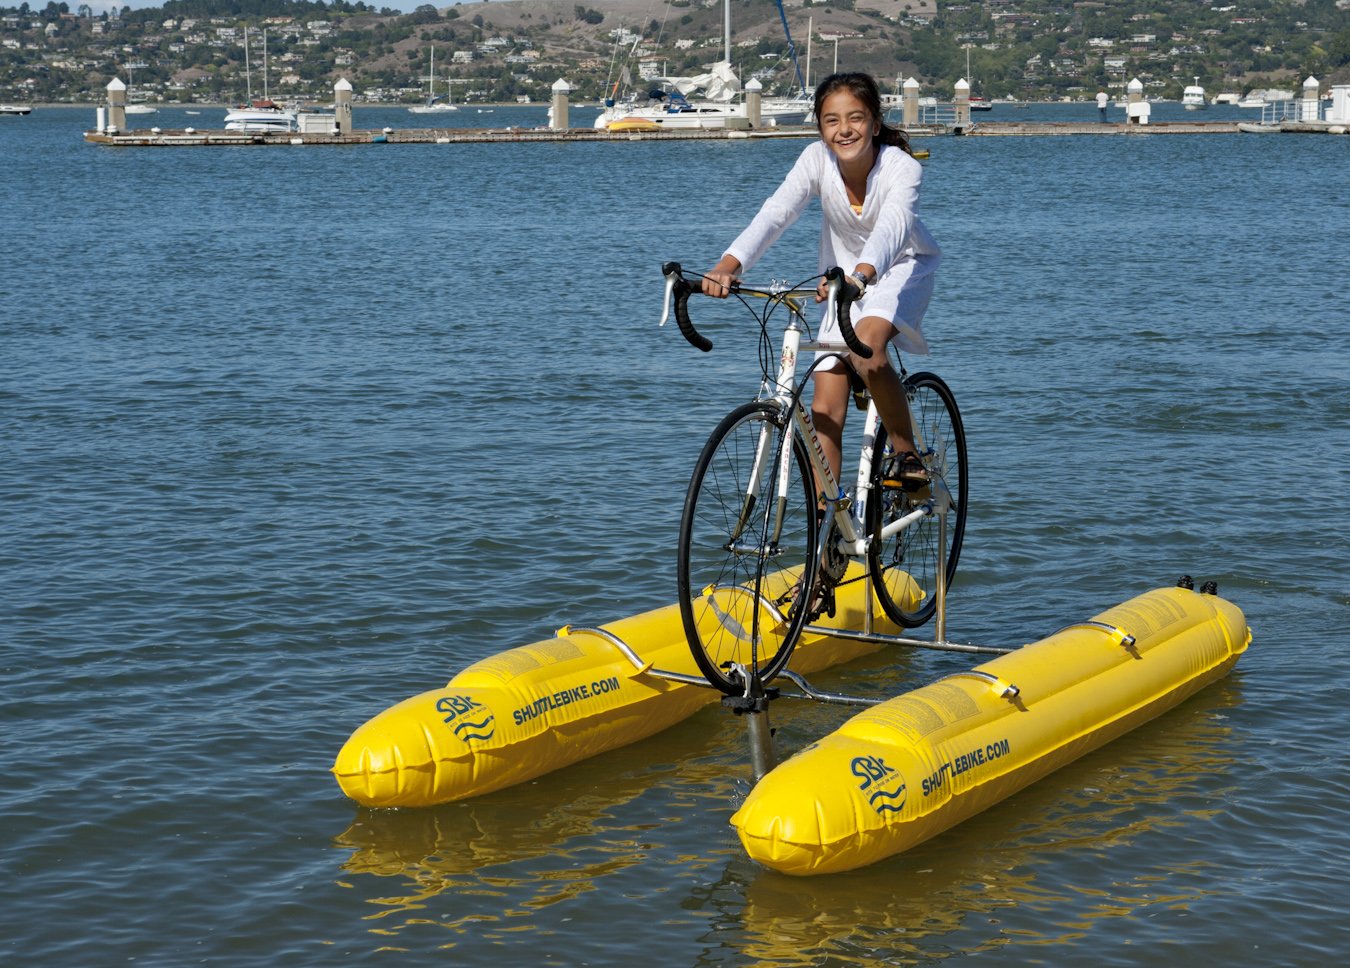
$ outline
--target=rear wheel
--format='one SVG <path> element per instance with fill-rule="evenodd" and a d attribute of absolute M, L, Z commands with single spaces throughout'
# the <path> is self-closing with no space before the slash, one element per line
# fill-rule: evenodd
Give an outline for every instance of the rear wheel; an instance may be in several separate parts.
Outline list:
<path fill-rule="evenodd" d="M 733 667 L 739 665 L 765 683 L 781 672 L 807 621 L 809 594 L 792 593 L 795 585 L 809 590 L 816 574 L 816 501 L 810 465 L 802 440 L 786 425 L 783 411 L 769 402 L 755 402 L 734 410 L 716 428 L 702 451 L 690 483 L 681 522 L 678 553 L 678 595 L 683 624 L 694 660 L 709 682 L 727 694 L 744 694 L 747 685 Z M 788 434 L 786 468 L 778 461 L 784 433 Z M 786 486 L 779 488 L 780 471 L 786 469 Z"/>
<path fill-rule="evenodd" d="M 887 616 L 903 627 L 918 627 L 928 622 L 935 614 L 940 531 L 937 513 L 928 514 L 888 538 L 879 537 L 886 525 L 927 506 L 937 508 L 945 494 L 950 500 L 946 526 L 945 573 L 948 588 L 955 577 L 962 544 L 967 511 L 966 444 L 961 418 L 951 389 L 937 375 L 921 371 L 904 380 L 921 459 L 932 481 L 927 494 L 882 487 L 883 457 L 891 452 L 890 444 L 877 448 L 878 458 L 873 462 L 867 524 L 872 538 L 869 548 L 869 564 L 877 596 Z M 885 440 L 883 429 L 877 439 Z"/>

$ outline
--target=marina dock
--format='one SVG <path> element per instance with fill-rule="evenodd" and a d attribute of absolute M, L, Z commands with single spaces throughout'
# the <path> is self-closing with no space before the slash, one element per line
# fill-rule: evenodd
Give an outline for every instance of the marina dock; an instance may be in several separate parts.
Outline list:
<path fill-rule="evenodd" d="M 485 129 L 423 128 L 354 130 L 344 134 L 303 132 L 272 132 L 180 129 L 141 129 L 111 133 L 88 131 L 84 136 L 89 143 L 111 146 L 209 146 L 408 144 L 450 144 L 532 142 L 536 143 L 746 140 L 817 137 L 816 129 L 808 124 L 750 129 L 675 129 L 659 131 L 612 131 L 590 128 L 521 128 Z M 1239 133 L 1237 122 L 1165 122 L 1143 125 L 1116 123 L 1007 121 L 982 121 L 963 126 L 941 125 L 908 126 L 903 129 L 910 138 L 950 136 L 989 137 L 1194 135 Z"/>
<path fill-rule="evenodd" d="M 355 130 L 344 133 L 281 132 L 205 130 L 135 130 L 113 133 L 85 132 L 85 140 L 92 143 L 116 146 L 269 145 L 440 144 L 531 142 L 625 142 L 645 140 L 681 141 L 690 140 L 732 140 L 816 136 L 815 129 L 807 126 L 786 126 L 749 130 L 715 129 L 675 129 L 653 132 L 613 131 L 589 128 L 423 128 Z"/>

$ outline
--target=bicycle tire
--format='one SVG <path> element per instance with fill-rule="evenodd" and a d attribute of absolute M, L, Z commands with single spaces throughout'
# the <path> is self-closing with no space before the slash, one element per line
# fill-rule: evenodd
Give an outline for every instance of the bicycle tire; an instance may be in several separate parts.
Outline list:
<path fill-rule="evenodd" d="M 939 524 L 937 516 L 927 517 L 883 541 L 879 533 L 886 523 L 924 503 L 903 490 L 882 487 L 882 463 L 891 446 L 877 447 L 870 475 L 872 487 L 867 510 L 870 541 L 867 555 L 876 595 L 888 617 L 902 627 L 913 628 L 926 624 L 935 615 Z M 922 441 L 922 460 L 928 469 L 934 494 L 944 487 L 952 501 L 947 524 L 946 583 L 949 590 L 956 576 L 968 507 L 968 482 L 966 472 L 966 442 L 962 420 L 952 391 L 940 377 L 930 372 L 917 372 L 904 380 L 912 417 Z M 911 587 L 905 575 L 912 579 L 916 587 Z M 884 427 L 877 438 L 883 441 Z"/>
<path fill-rule="evenodd" d="M 772 402 L 756 401 L 733 410 L 718 425 L 703 448 L 690 481 L 680 525 L 677 574 L 679 604 L 684 629 L 696 665 L 712 685 L 728 695 L 743 695 L 749 687 L 731 666 L 736 662 L 761 683 L 770 682 L 786 665 L 807 621 L 808 594 L 788 595 L 799 578 L 801 588 L 811 588 L 817 570 L 815 490 L 805 444 L 786 422 L 783 411 Z M 791 436 L 787 501 L 765 500 L 776 489 L 775 463 L 784 430 Z M 752 490 L 757 454 L 767 449 L 769 470 Z"/>

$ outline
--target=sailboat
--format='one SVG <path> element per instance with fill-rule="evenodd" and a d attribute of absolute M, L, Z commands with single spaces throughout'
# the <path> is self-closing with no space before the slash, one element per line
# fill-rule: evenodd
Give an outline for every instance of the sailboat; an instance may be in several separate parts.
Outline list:
<path fill-rule="evenodd" d="M 701 128 L 748 127 L 749 119 L 745 103 L 736 99 L 743 89 L 731 63 L 731 23 L 730 0 L 724 0 L 724 59 L 712 64 L 706 73 L 694 76 L 658 77 L 651 80 L 662 86 L 650 90 L 647 103 L 641 103 L 635 95 L 621 102 L 607 97 L 604 109 L 594 122 L 594 128 L 617 130 L 658 130 L 662 128 Z M 811 106 L 803 89 L 801 99 L 766 99 L 761 102 L 761 124 L 800 123 Z M 778 0 L 780 13 L 786 29 L 786 17 Z"/>
<path fill-rule="evenodd" d="M 992 110 L 993 104 L 983 96 L 969 95 L 969 107 L 971 111 L 987 111 Z M 970 50 L 968 45 L 966 48 L 966 76 L 968 84 L 971 75 L 970 68 Z"/>
<path fill-rule="evenodd" d="M 418 114 L 435 113 L 441 113 L 457 111 L 458 107 L 449 100 L 442 101 L 434 94 L 434 84 L 435 80 L 434 65 L 435 52 L 434 47 L 430 47 L 430 65 L 428 77 L 429 88 L 427 101 L 423 104 L 407 108 L 409 112 Z M 447 83 L 447 87 L 451 92 L 452 99 L 452 87 Z"/>
<path fill-rule="evenodd" d="M 125 115 L 148 115 L 157 113 L 157 108 L 144 103 L 130 103 L 132 81 L 134 68 L 148 66 L 143 63 L 125 63 L 128 74 L 127 94 L 128 100 L 124 107 Z"/>
<path fill-rule="evenodd" d="M 230 131 L 275 131 L 286 132 L 296 130 L 298 123 L 297 115 L 293 111 L 285 110 L 268 97 L 267 32 L 265 27 L 263 44 L 264 58 L 264 97 L 257 100 L 252 99 L 251 84 L 251 67 L 249 59 L 248 28 L 244 27 L 244 42 L 248 104 L 230 111 L 226 114 L 224 129 Z"/>

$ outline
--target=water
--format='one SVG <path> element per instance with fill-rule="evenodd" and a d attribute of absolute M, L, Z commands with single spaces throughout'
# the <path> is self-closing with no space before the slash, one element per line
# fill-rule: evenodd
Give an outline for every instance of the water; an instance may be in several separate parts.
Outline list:
<path fill-rule="evenodd" d="M 694 457 L 715 419 L 755 389 L 752 334 L 722 307 L 698 307 L 719 349 L 705 357 L 656 325 L 661 260 L 710 265 L 803 146 L 802 142 L 112 150 L 79 141 L 93 111 L 49 110 L 0 121 L 7 199 L 1 212 L 0 519 L 0 774 L 0 948 L 9 960 L 88 965 L 579 964 L 819 965 L 932 964 L 990 952 L 1017 964 L 1140 966 L 1176 962 L 1320 966 L 1344 952 L 1350 789 L 1344 776 L 1349 446 L 1343 256 L 1350 242 L 1344 138 L 1235 136 L 930 140 L 923 213 L 947 253 L 927 327 L 935 367 L 955 388 L 968 428 L 974 503 L 949 623 L 956 639 L 1024 642 L 1188 572 L 1244 608 L 1256 639 L 1234 674 L 1182 706 L 932 842 L 864 871 L 803 881 L 761 870 L 745 858 L 726 820 L 747 788 L 743 728 L 714 708 L 655 738 L 495 795 L 429 810 L 367 811 L 344 800 L 328 772 L 337 748 L 361 721 L 496 651 L 673 601 L 677 511 Z M 972 663 L 960 658 L 882 654 L 818 678 L 821 688 L 898 692 Z M 776 712 L 780 753 L 835 729 L 846 712 L 795 706 Z M 764 274 L 803 275 L 816 246 L 809 215 L 772 252 Z M 540 124 L 543 109 L 499 109 L 489 123 Z M 361 122 L 409 126 L 407 112 L 370 112 Z"/>

